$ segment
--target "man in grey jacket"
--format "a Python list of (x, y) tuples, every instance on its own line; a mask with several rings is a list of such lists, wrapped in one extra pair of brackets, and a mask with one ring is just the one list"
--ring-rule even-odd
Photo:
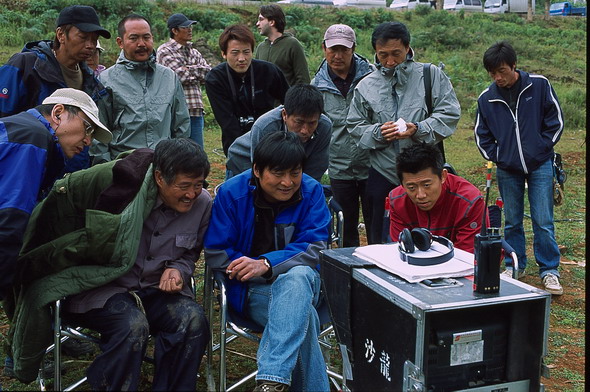
[(353, 94), (353, 90), (360, 80), (375, 69), (367, 60), (355, 53), (356, 36), (354, 30), (347, 25), (337, 24), (331, 26), (326, 30), (322, 44), (325, 58), (311, 83), (321, 91), (324, 101), (324, 112), (332, 122), (332, 132), (329, 153), (329, 173), (331, 189), (334, 197), (342, 207), (344, 216), (344, 227), (343, 242), (345, 247), (355, 247), (360, 245), (358, 228), (359, 218), (359, 198), (362, 208), (365, 226), (370, 226), (370, 216), (367, 201), (365, 195), (365, 189), (369, 166), (369, 154), (367, 150), (361, 149), (357, 146), (354, 139), (348, 131), (346, 124), (346, 117)]
[(382, 243), (383, 239), (383, 221), (385, 200), (389, 192), (400, 184), (396, 174), (396, 157), (403, 148), (418, 142), (434, 144), (453, 134), (460, 117), (460, 106), (449, 78), (437, 67), (430, 66), (432, 85), (432, 112), (429, 117), (425, 100), (423, 63), (414, 62), (414, 54), (410, 44), (410, 33), (404, 24), (397, 22), (385, 22), (375, 28), (372, 35), (372, 45), (376, 52), (376, 62), (377, 70), (365, 77), (355, 88), (347, 119), (348, 129), (356, 139), (359, 147), (368, 150), (370, 155), (370, 167), (366, 188), (372, 214), (371, 227), (367, 227), (368, 244)]
[(300, 84), (289, 88), (285, 96), (285, 104), (266, 113), (257, 119), (250, 131), (236, 139), (229, 148), (228, 153), (226, 180), (251, 168), (254, 150), (260, 141), (268, 134), (280, 131), (296, 133), (303, 144), (307, 158), (302, 171), (319, 181), (328, 167), (328, 149), (332, 127), (332, 123), (328, 117), (322, 113), (324, 109), (323, 97), (315, 86)]
[(119, 21), (117, 43), (122, 50), (116, 64), (101, 73), (100, 79), (109, 92), (109, 97), (101, 100), (99, 106), (101, 120), (113, 133), (113, 140), (108, 145), (97, 142), (90, 148), (94, 164), (112, 160), (121, 152), (138, 148), (153, 148), (161, 140), (190, 136), (190, 118), (182, 86), (179, 79), (174, 71), (157, 63), (153, 47), (153, 37), (150, 24), (146, 18), (140, 15), (132, 14)]

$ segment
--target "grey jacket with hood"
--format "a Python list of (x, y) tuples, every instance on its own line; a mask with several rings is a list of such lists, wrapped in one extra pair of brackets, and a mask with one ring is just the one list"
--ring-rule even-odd
[[(410, 48), (406, 61), (391, 70), (376, 63), (377, 69), (360, 81), (355, 88), (347, 119), (348, 129), (362, 149), (369, 150), (371, 166), (392, 183), (399, 184), (396, 172), (396, 158), (402, 149), (414, 143), (423, 142), (434, 144), (452, 135), (455, 131), (461, 114), (460, 105), (450, 80), (442, 70), (435, 66), (430, 66), (432, 86), (432, 115), (427, 118), (423, 73), (423, 63), (415, 62), (413, 58), (413, 50)], [(381, 133), (381, 125), (388, 121), (396, 121), (401, 117), (407, 122), (418, 123), (418, 130), (411, 138), (386, 142)], [(393, 98), (393, 88), (397, 96), (397, 109)]]
[(346, 121), (349, 106), (353, 96), (354, 88), (363, 77), (374, 71), (375, 67), (364, 58), (355, 53), (353, 59), (355, 65), (353, 81), (347, 95), (343, 96), (334, 83), (329, 75), (327, 63), (324, 59), (311, 83), (321, 91), (324, 101), (324, 112), (332, 122), (332, 133), (330, 143), (328, 172), (330, 178), (341, 180), (363, 180), (367, 178), (369, 165), (369, 154), (367, 150), (361, 149), (357, 146), (356, 141), (348, 131)]

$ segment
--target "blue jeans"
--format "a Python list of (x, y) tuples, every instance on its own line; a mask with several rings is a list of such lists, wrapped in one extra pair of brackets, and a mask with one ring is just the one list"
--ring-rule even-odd
[[(524, 215), (524, 202), (525, 180), (528, 185), (528, 196), (534, 236), (533, 243), (533, 248), (536, 261), (539, 266), (540, 277), (543, 278), (546, 274), (551, 273), (559, 277), (558, 269), (560, 260), (560, 254), (554, 232), (553, 203), (553, 168), (551, 158), (529, 174), (511, 172), (497, 168), (497, 179), (501, 196), (504, 202), (505, 224), (505, 239), (515, 250), (517, 255), (520, 269), (524, 269), (527, 265), (525, 236), (523, 223)], [(512, 258), (506, 258), (506, 267), (512, 267)]]
[(320, 329), (320, 322), (316, 308), (319, 304), (321, 283), (319, 272), (307, 266), (295, 266), (285, 273), (280, 274), (273, 283), (250, 283), (248, 302), (246, 306), (246, 312), (250, 318), (264, 328), (257, 356), (258, 368), (257, 380), (266, 380), (291, 385), (290, 389), (294, 391), (329, 391), (329, 385), (326, 371), (326, 367), (318, 340)]
[(204, 116), (191, 116), (190, 119), (191, 128), (190, 137), (193, 140), (203, 148), (204, 148), (204, 139), (203, 135), (204, 121)]
[(106, 303), (103, 308), (94, 309), (82, 314), (67, 313), (64, 317), (67, 321), (97, 331), (101, 334), (100, 347), (102, 353), (97, 356), (86, 372), (92, 390), (137, 390), (139, 386), (142, 361), (145, 354), (150, 333), (154, 336), (155, 346), (154, 358), (155, 362), (155, 370), (152, 385), (154, 391), (164, 390), (181, 391), (195, 390), (200, 363), (209, 339), (209, 326), (203, 310), (192, 298), (183, 295), (166, 293), (154, 288), (147, 288), (136, 292), (141, 299), (145, 314), (140, 309), (135, 298), (129, 293), (114, 294)]

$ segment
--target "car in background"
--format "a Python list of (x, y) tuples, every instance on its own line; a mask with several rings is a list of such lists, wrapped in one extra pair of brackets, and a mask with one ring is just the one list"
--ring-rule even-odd
[(423, 5), (428, 7), (435, 8), (435, 1), (431, 2), (430, 0), (393, 0), (389, 7), (394, 10), (403, 11), (415, 9), (419, 5)]
[(443, 9), (449, 11), (459, 11), (462, 9), (466, 12), (483, 12), (483, 4), (481, 0), (444, 0)]

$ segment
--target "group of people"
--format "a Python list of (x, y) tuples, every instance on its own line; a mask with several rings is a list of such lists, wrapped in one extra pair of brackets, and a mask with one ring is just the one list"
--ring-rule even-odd
[[(384, 22), (375, 28), (370, 41), (375, 52), (375, 64), (356, 53), (356, 31), (343, 23), (328, 27), (321, 45), (325, 57), (311, 81), (302, 43), (285, 31), (285, 16), (278, 4), (262, 5), (256, 26), (266, 39), (258, 45), (250, 28), (240, 24), (227, 27), (218, 39), (224, 62), (212, 69), (192, 43), (192, 20), (179, 13), (168, 17), (169, 40), (155, 51), (150, 21), (135, 13), (120, 20), (116, 41), (121, 50), (115, 65), (94, 71), (87, 64), (97, 65), (98, 37), (111, 38), (92, 6), (75, 5), (64, 8), (58, 16), (55, 40), (29, 43), (0, 69), (0, 294), (11, 325), (10, 336), (15, 375), (26, 382), (34, 379), (50, 335), (49, 304), (65, 296), (64, 319), (101, 332), (100, 353), (86, 372), (92, 389), (137, 390), (149, 334), (155, 337), (154, 390), (193, 390), (209, 335), (208, 322), (191, 289), (190, 280), (202, 250), (208, 266), (226, 274), (231, 307), (261, 327), (256, 391), (330, 390), (319, 342), (321, 293), (318, 253), (327, 246), (330, 217), (320, 179), (327, 169), (332, 193), (344, 211), (344, 247), (360, 246), (358, 227), (361, 209), (369, 244), (398, 239), (401, 230), (421, 227), (451, 240), (459, 248), (473, 253), (474, 235), (481, 231), (485, 202), (479, 190), (463, 178), (447, 172), (438, 143), (454, 133), (462, 112), (451, 82), (442, 69), (415, 61), (408, 28), (400, 22)], [(563, 132), (563, 115), (555, 93), (546, 78), (516, 69), (516, 51), (506, 42), (498, 42), (485, 52), (482, 63), (494, 82), (479, 96), (475, 132), (476, 144), (484, 158), (496, 163), (499, 188), (505, 204), (505, 238), (516, 249), (520, 277), (527, 263), (523, 225), (525, 183), (528, 188), (534, 234), (534, 253), (546, 291), (558, 295), (564, 292), (559, 282), (559, 255), (553, 227), (552, 180), (553, 148)], [(210, 165), (203, 147), (204, 107), (200, 89), (203, 84), (222, 133), (222, 148), (227, 157), (226, 180), (213, 200), (206, 188)], [(508, 256), (506, 272), (513, 266)]]

